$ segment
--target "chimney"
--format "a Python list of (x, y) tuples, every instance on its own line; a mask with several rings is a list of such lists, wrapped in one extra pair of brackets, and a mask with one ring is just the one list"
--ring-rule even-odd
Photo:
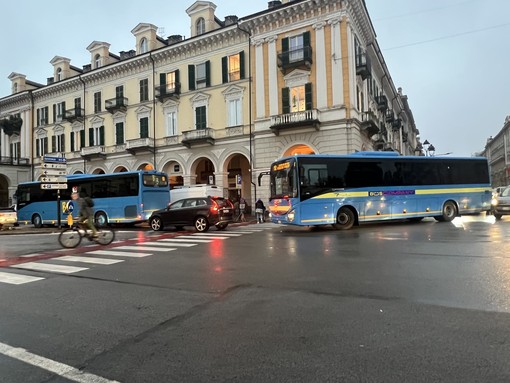
[(84, 73), (87, 72), (91, 71), (91, 64), (86, 64), (84, 65), (83, 66), (83, 71)]
[(47, 78), (47, 85), (50, 85), (54, 83), (54, 77), (51, 77)]
[(171, 45), (179, 42), (183, 40), (183, 36), (181, 35), (170, 35), (172, 36), (168, 36), (167, 41), (167, 45)]
[(230, 15), (225, 17), (224, 25), (227, 26), (232, 25), (238, 22), (238, 17), (234, 15)]
[(273, 0), (275, 1), (269, 1), (268, 4), (268, 9), (270, 9), (278, 6), (282, 4), (282, 2), (278, 0)]
[(119, 52), (120, 58), (120, 60), (124, 60), (135, 56), (136, 55), (136, 51), (134, 50), (131, 50), (127, 51), (123, 51)]

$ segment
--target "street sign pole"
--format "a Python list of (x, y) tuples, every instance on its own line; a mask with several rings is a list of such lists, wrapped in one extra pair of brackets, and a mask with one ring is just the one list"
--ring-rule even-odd
[(61, 197), (60, 189), (58, 189), (57, 192), (57, 208), (58, 224), (58, 228), (61, 229), (61, 207), (60, 203)]

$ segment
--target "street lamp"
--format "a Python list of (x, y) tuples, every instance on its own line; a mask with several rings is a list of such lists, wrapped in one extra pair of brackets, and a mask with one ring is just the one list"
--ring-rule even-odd
[(426, 139), (423, 143), (424, 148), (425, 152), (425, 156), (434, 156), (435, 151), (435, 147), (427, 140)]

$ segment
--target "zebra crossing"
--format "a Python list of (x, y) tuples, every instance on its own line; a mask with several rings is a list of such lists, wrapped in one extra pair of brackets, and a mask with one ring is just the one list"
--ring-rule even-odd
[(237, 227), (232, 230), (201, 233), (194, 233), (187, 235), (180, 235), (174, 238), (166, 238), (154, 240), (148, 240), (134, 244), (121, 245), (110, 249), (100, 249), (85, 251), (83, 255), (77, 256), (72, 255), (53, 258), (39, 261), (27, 262), (10, 266), (0, 271), (0, 284), (19, 285), (47, 279), (43, 277), (21, 274), (27, 271), (57, 274), (72, 274), (91, 269), (85, 265), (108, 266), (118, 264), (130, 259), (149, 257), (156, 254), (165, 254), (174, 251), (210, 243), (217, 240), (223, 241), (249, 234), (258, 233), (275, 226), (270, 223), (265, 223), (254, 226)]

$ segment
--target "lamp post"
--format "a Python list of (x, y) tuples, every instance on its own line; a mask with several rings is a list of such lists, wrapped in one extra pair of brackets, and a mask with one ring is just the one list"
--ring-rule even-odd
[(425, 152), (425, 156), (434, 156), (435, 152), (435, 147), (427, 140), (425, 140), (423, 144)]

